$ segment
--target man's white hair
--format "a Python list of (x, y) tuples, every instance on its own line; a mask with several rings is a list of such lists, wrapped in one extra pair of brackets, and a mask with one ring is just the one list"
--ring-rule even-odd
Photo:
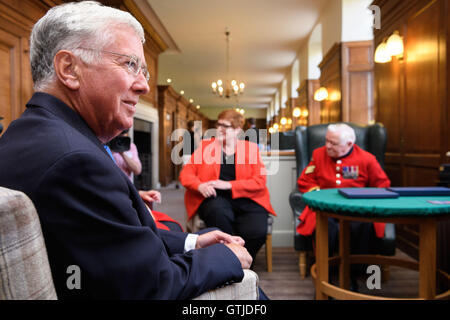
[(100, 55), (95, 51), (83, 50), (79, 47), (93, 48), (101, 51), (106, 45), (114, 40), (113, 28), (128, 26), (134, 30), (143, 44), (145, 40), (144, 31), (141, 25), (130, 13), (103, 5), (95, 1), (84, 1), (62, 4), (51, 9), (33, 27), (30, 39), (30, 59), (32, 76), (36, 92), (42, 89), (55, 78), (53, 59), (57, 52), (61, 50), (68, 50), (77, 54), (84, 62), (91, 63), (100, 59)]
[(330, 124), (327, 129), (328, 131), (336, 133), (339, 133), (340, 138), (340, 142), (341, 144), (345, 144), (349, 142), (355, 143), (356, 139), (355, 133), (354, 129), (349, 126), (349, 125), (343, 123), (340, 123), (336, 124)]

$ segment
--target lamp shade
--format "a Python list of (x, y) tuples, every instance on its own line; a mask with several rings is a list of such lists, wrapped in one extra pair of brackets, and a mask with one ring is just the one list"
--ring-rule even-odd
[(398, 31), (395, 31), (388, 39), (386, 43), (386, 48), (389, 55), (394, 56), (395, 56), (403, 54), (404, 49), (402, 37), (400, 36)]
[(328, 92), (326, 88), (324, 87), (320, 87), (314, 94), (314, 100), (318, 101), (322, 101), (328, 98)]
[(386, 63), (391, 61), (392, 59), (392, 58), (387, 49), (387, 46), (385, 42), (383, 42), (379, 44), (375, 52), (375, 54), (374, 61), (377, 63)]

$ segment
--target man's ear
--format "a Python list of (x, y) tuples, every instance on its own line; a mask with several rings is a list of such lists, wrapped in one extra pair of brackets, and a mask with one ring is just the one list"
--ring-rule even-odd
[(61, 50), (55, 55), (54, 60), (54, 67), (56, 75), (61, 83), (67, 87), (72, 90), (77, 90), (80, 86), (79, 76), (78, 69), (79, 71), (78, 65), (79, 61), (73, 53), (65, 50)]

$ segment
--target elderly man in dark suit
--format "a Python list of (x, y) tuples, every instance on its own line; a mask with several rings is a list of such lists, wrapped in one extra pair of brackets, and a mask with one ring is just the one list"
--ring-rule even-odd
[[(58, 298), (91, 299), (181, 299), (191, 298), (228, 282), (241, 281), (244, 268), (250, 268), (251, 257), (243, 246), (243, 240), (216, 230), (199, 236), (185, 233), (158, 230), (138, 192), (129, 180), (115, 164), (105, 148), (105, 144), (124, 130), (131, 127), (139, 96), (149, 91), (148, 76), (143, 49), (144, 33), (141, 25), (128, 13), (89, 1), (61, 5), (50, 10), (33, 28), (30, 46), (31, 70), (36, 91), (27, 105), (27, 109), (22, 116), (11, 124), (0, 140), (0, 185), (25, 192), (36, 206), (41, 222)], [(77, 265), (81, 271), (81, 288), (70, 290), (66, 284), (68, 266)]]

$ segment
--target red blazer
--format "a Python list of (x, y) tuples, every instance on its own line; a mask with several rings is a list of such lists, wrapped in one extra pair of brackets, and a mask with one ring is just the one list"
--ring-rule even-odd
[(179, 225), (182, 231), (183, 230), (184, 230), (180, 223), (166, 214), (164, 213), (152, 210), (152, 214), (154, 218), (157, 228), (165, 230), (170, 230), (169, 227), (160, 222), (165, 222), (163, 221), (169, 222), (173, 222)]
[[(263, 207), (271, 214), (276, 215), (270, 201), (270, 195), (266, 185), (266, 170), (260, 156), (258, 146), (254, 143), (248, 141), (238, 140), (236, 154), (236, 180), (230, 182), (232, 186), (231, 190), (232, 198), (249, 198)], [(182, 185), (186, 188), (185, 199), (185, 204), (189, 220), (195, 215), (198, 208), (205, 198), (198, 191), (198, 186), (205, 182), (219, 179), (220, 174), (221, 154), (221, 144), (214, 139), (203, 140), (200, 145), (195, 151), (188, 162), (181, 171), (179, 179)]]
[[(308, 166), (304, 169), (297, 182), (300, 192), (305, 193), (317, 189), (365, 187), (374, 187), (385, 188), (390, 186), (390, 181), (374, 156), (370, 153), (362, 149), (355, 144), (351, 153), (345, 157), (338, 159), (332, 159), (326, 152), (326, 148), (322, 147), (313, 151), (312, 159)], [(315, 213), (307, 206), (299, 217), (301, 221), (297, 228), (297, 232), (303, 235), (311, 235), (315, 229), (316, 220)], [(382, 238), (384, 235), (385, 223), (374, 223), (375, 232), (377, 237)]]

